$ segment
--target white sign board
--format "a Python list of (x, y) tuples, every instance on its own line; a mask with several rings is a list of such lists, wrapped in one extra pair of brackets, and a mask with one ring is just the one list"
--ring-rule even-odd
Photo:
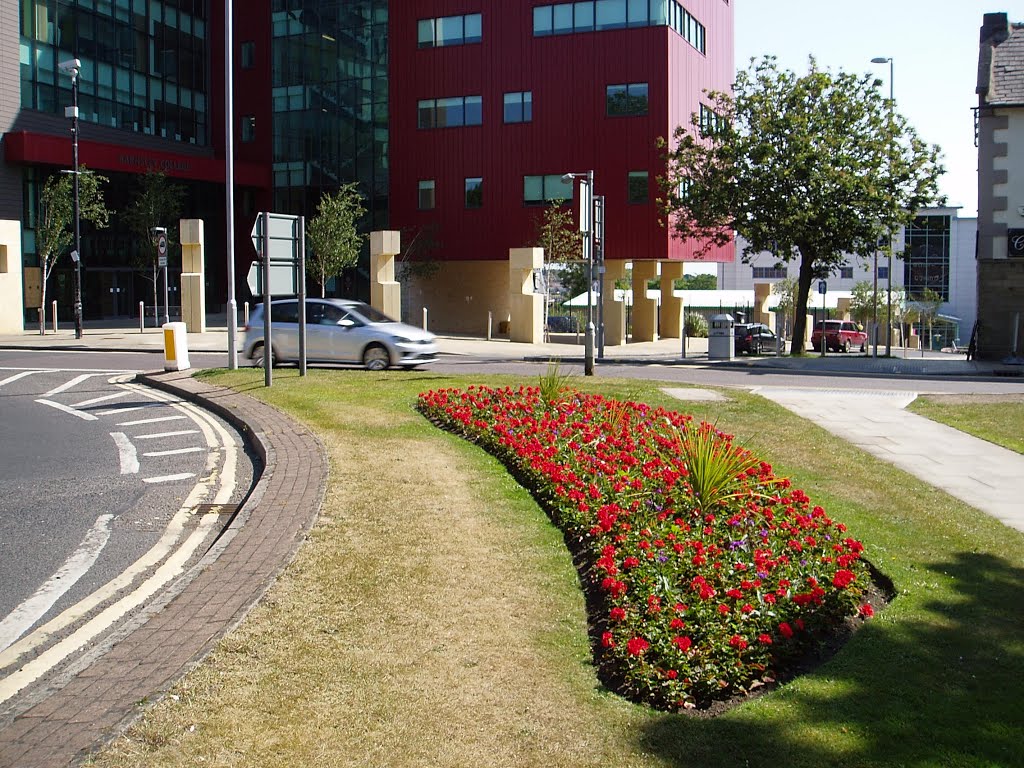
[[(269, 293), (273, 296), (286, 296), (297, 295), (299, 291), (297, 276), (297, 270), (294, 265), (284, 264), (271, 264), (270, 269)], [(247, 285), (254, 296), (262, 296), (264, 292), (264, 285), (262, 264), (258, 262), (253, 262), (247, 274)]]

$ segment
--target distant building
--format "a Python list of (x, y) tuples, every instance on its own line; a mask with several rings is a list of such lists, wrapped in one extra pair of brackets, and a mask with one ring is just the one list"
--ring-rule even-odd
[[(946, 324), (958, 328), (961, 346), (966, 346), (977, 315), (977, 275), (974, 258), (978, 221), (973, 218), (960, 218), (956, 207), (922, 209), (909, 229), (900, 229), (895, 238), (896, 249), (905, 251), (903, 257), (892, 259), (892, 287), (904, 289), (911, 298), (928, 287), (944, 299), (938, 313), (946, 317)], [(725, 290), (752, 289), (755, 283), (773, 283), (791, 276), (797, 277), (798, 262), (779, 263), (775, 256), (766, 252), (755, 255), (748, 264), (743, 262), (741, 255), (745, 242), (738, 237), (736, 262), (718, 264), (718, 287)], [(864, 260), (851, 255), (839, 272), (826, 278), (827, 293), (850, 292), (858, 282), (874, 283), (875, 259)], [(884, 253), (879, 252), (877, 263), (878, 290), (883, 292), (889, 287), (888, 261)]]
[(978, 308), (978, 357), (985, 359), (1001, 359), (1011, 355), (1024, 356), (1024, 169), (1024, 24), (1009, 24), (1006, 13), (985, 13), (981, 30), (977, 90), (979, 99), (976, 117), (976, 137), (979, 161), (977, 268)]

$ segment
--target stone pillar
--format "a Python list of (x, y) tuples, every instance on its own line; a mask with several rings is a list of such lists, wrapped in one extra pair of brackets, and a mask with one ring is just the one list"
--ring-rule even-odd
[(626, 306), (624, 301), (615, 299), (615, 282), (625, 276), (625, 261), (616, 259), (604, 261), (606, 270), (602, 277), (603, 281), (602, 286), (603, 301), (602, 306), (604, 318), (604, 340), (605, 346), (618, 346), (626, 343)]
[[(25, 329), (23, 307), (38, 308), (41, 288), (40, 278), (36, 278), (34, 291), (23, 294), (23, 267), (21, 246), (22, 242), (21, 222), (17, 220), (0, 220), (0, 333), (20, 333)], [(41, 270), (35, 268), (35, 275), (41, 275)], [(30, 299), (34, 299), (34, 304), (29, 303)]]
[(204, 222), (200, 219), (179, 219), (179, 225), (182, 253), (181, 298), (181, 316), (188, 333), (202, 333), (206, 331), (205, 305), (205, 249)]
[(768, 301), (771, 294), (771, 283), (754, 283), (754, 303), (751, 314), (750, 322), (763, 323), (773, 329), (772, 320), (772, 314), (768, 309)]
[(685, 310), (682, 298), (674, 295), (673, 290), (673, 285), (676, 280), (682, 279), (684, 272), (684, 263), (680, 261), (666, 261), (661, 263), (661, 282), (660, 335), (664, 338), (681, 338), (684, 330), (684, 318)]
[(850, 298), (839, 298), (837, 301), (837, 312), (838, 318), (847, 321), (851, 320), (851, 315), (850, 313), (852, 301)]
[(632, 288), (633, 298), (632, 321), (632, 338), (634, 342), (642, 342), (657, 341), (657, 323), (658, 311), (657, 300), (647, 298), (647, 281), (657, 277), (657, 261), (634, 261), (632, 272)]
[(370, 233), (370, 289), (371, 305), (392, 319), (401, 320), (401, 287), (395, 278), (395, 257), (400, 253), (400, 231), (388, 230), (386, 231), (374, 231)]
[(535, 269), (540, 269), (543, 265), (543, 248), (518, 248), (509, 250), (509, 288), (510, 324), (509, 329), (510, 341), (535, 344), (543, 341), (543, 309), (544, 295), (534, 292), (533, 274)]

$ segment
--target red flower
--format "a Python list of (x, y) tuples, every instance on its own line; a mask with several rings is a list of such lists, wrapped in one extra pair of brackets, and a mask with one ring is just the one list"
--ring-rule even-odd
[(681, 652), (687, 652), (692, 644), (692, 640), (687, 636), (678, 636), (673, 638), (673, 642)]
[(740, 650), (747, 648), (747, 642), (742, 638), (738, 635), (733, 635), (729, 641), (729, 645)]
[(616, 644), (613, 639), (611, 631), (607, 631), (602, 634), (601, 640), (603, 648), (614, 648)]
[(650, 645), (648, 641), (641, 637), (634, 637), (629, 640), (627, 644), (627, 650), (629, 655), (634, 656), (640, 656), (648, 649)]
[(758, 642), (763, 645), (772, 645), (772, 638), (767, 634), (763, 633), (758, 636)]
[(788, 639), (793, 637), (794, 632), (791, 626), (786, 622), (782, 622), (779, 626), (779, 631), (781, 635)]
[(864, 618), (872, 618), (874, 615), (874, 609), (869, 603), (865, 603), (860, 607), (859, 612), (860, 616)]
[(681, 618), (676, 617), (671, 620), (669, 627), (672, 629), (680, 629), (685, 627), (685, 623)]
[(856, 580), (856, 575), (851, 571), (845, 569), (837, 571), (832, 581), (833, 584), (836, 588), (841, 589), (845, 588)]
[(618, 622), (624, 620), (626, 615), (625, 610), (621, 607), (615, 607), (611, 609), (609, 616), (611, 620)]
[(670, 669), (665, 672), (665, 676), (669, 679), (675, 680), (678, 676), (678, 672), (674, 669)]

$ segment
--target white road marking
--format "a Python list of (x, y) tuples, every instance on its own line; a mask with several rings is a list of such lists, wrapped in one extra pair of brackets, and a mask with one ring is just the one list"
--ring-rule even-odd
[(57, 402), (45, 399), (37, 399), (36, 402), (50, 406), (62, 411), (76, 416), (85, 420), (98, 420), (96, 416), (85, 412), (79, 411), (73, 408)]
[(149, 484), (157, 484), (177, 481), (187, 479), (195, 476), (195, 473), (180, 473), (170, 475), (160, 476), (149, 478), (144, 478), (143, 481)]
[(111, 432), (110, 435), (119, 451), (120, 471), (122, 475), (138, 473), (140, 468), (136, 448), (129, 438), (123, 432)]
[(206, 447), (200, 446), (191, 447), (148, 452), (143, 453), (143, 457), (154, 457), (174, 455), (201, 452), (208, 450)]
[(160, 417), (122, 422), (118, 422), (117, 426), (136, 426), (162, 422), (180, 420), (188, 418), (186, 415), (176, 415), (174, 416)]
[[(185, 524), (192, 516), (195, 505), (207, 496), (213, 484), (220, 482), (212, 498), (215, 504), (228, 504), (235, 490), (238, 447), (229, 433), (212, 416), (189, 404), (175, 406), (187, 411), (202, 430), (211, 449), (206, 463), (207, 475), (189, 492), (184, 504), (171, 520), (160, 541), (147, 553), (117, 577), (80, 602), (0, 654), (0, 668), (5, 668), (44, 645), (58, 633), (86, 616), (98, 606), (132, 583), (141, 574), (161, 561), (180, 538)], [(44, 675), (70, 655), (90, 642), (114, 623), (148, 599), (184, 570), (185, 565), (205, 539), (218, 519), (217, 515), (203, 515), (196, 529), (177, 550), (145, 581), (133, 591), (109, 606), (62, 641), (45, 651), (0, 682), (0, 703), (7, 701), (21, 690)], [(219, 473), (217, 467), (221, 457), (224, 461)]]
[(96, 412), (98, 416), (104, 416), (113, 415), (131, 412), (139, 410), (150, 409), (164, 406), (166, 404), (154, 402), (141, 405), (121, 407), (116, 407), (108, 410)]
[(51, 390), (43, 395), (45, 397), (51, 397), (74, 387), (86, 380), (97, 374), (82, 374)]
[(200, 430), (181, 430), (179, 431), (175, 431), (159, 433), (154, 433), (134, 436), (135, 440), (142, 440), (166, 438), (193, 434), (197, 434)]
[(36, 370), (30, 370), (26, 371), (23, 371), (0, 381), (0, 386), (3, 386), (33, 374), (41, 372)]
[(79, 408), (115, 399), (126, 396), (129, 392), (118, 392), (116, 393), (100, 396), (76, 403), (73, 404), (74, 407)]
[(0, 624), (0, 652), (8, 648), (50, 610), (55, 603), (93, 566), (109, 539), (110, 533), (110, 524), (114, 515), (107, 514), (98, 518), (77, 549), (53, 575), (30, 597), (13, 610)]

